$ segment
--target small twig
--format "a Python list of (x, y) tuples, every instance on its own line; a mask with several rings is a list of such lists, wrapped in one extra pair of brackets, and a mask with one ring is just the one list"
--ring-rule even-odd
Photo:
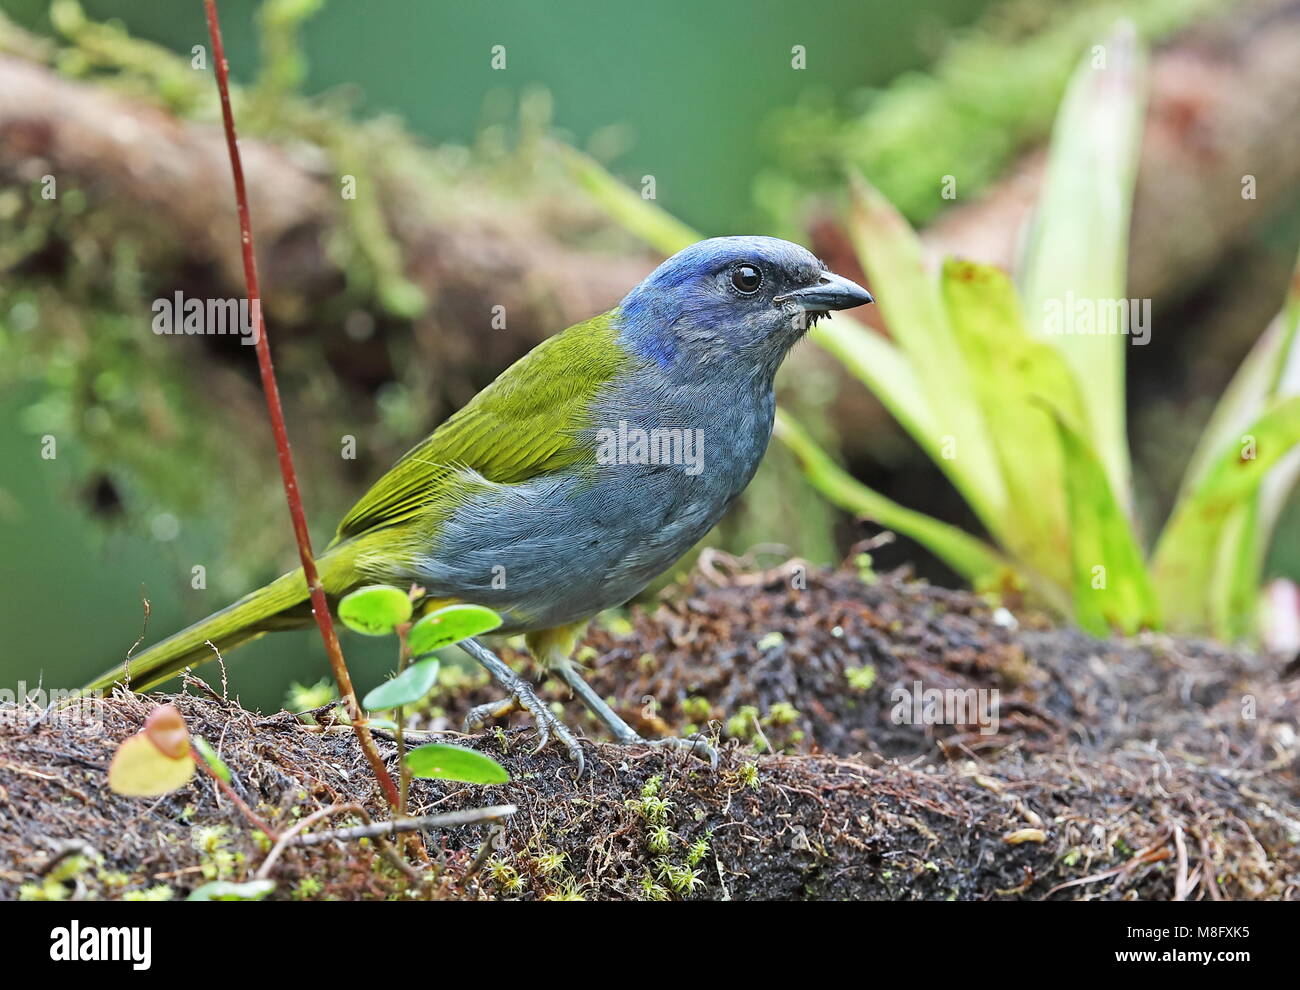
[(326, 596), (315, 562), (289, 443), (263, 315), (247, 193), (229, 93), (228, 65), (225, 57), (215, 0), (204, 0), (228, 153), (230, 159), (241, 237), (242, 258), (250, 310), (254, 318), (255, 350), (278, 456), (279, 465), (299, 554), (315, 617), (341, 698), (347, 708), (358, 742), (390, 806), (397, 807), (400, 799), (399, 791), (380, 756), (357, 700), (348, 669), (343, 657)]
[(349, 803), (350, 804), (334, 805), (320, 809), (294, 824), (281, 835), (256, 873), (254, 878), (259, 880), (267, 878), (272, 867), (299, 833), (325, 818), (344, 812), (357, 813), (365, 815), (364, 809), (359, 804)]
[[(439, 815), (375, 823), (364, 807), (356, 803), (329, 806), (296, 823), (280, 837), (254, 876), (265, 880), (284, 851), (292, 846), (310, 846), (332, 841), (344, 841), (360, 838), (374, 838), (383, 855), (414, 883), (423, 883), (423, 877), (404, 860), (387, 838), (402, 832), (442, 826), (473, 824), (485, 821), (494, 821), (515, 813), (517, 809), (513, 804)], [(363, 819), (365, 825), (303, 835), (303, 831), (323, 819), (341, 813), (355, 814)]]
[(102, 859), (96, 848), (86, 841), (79, 839), (69, 840), (48, 840), (55, 851), (53, 856), (36, 870), (36, 876), (41, 877), (46, 876), (60, 863), (69, 857), (75, 855), (81, 855), (93, 860)]
[(151, 604), (149, 600), (144, 594), (143, 584), (141, 588), (143, 609), (142, 625), (141, 634), (128, 650), (125, 658), (123, 686), (126, 690), (130, 691), (130, 663), (132, 655), (144, 640), (147, 634), (148, 621), (151, 614)]
[(756, 713), (751, 712), (751, 719), (756, 734), (762, 741), (766, 749), (769, 754), (774, 754), (775, 751), (770, 742), (763, 731)]
[(1182, 826), (1175, 824), (1173, 835), (1177, 857), (1177, 867), (1173, 897), (1173, 901), (1185, 901), (1191, 886), (1188, 876), (1188, 859)]
[[(405, 760), (406, 746), (404, 731), (405, 707), (399, 704), (395, 711), (395, 731), (399, 772), (399, 796), (398, 815), (407, 815), (410, 783), (410, 772)], [(400, 623), (396, 630), (399, 642), (399, 652), (397, 676), (400, 677), (406, 670), (410, 657), (407, 638), (407, 634), (410, 628), (410, 623)]]
[(517, 807), (513, 805), (503, 805), (484, 808), (394, 820), (300, 836), (294, 844), (306, 846), (315, 845), (334, 840), (349, 840), (390, 836), (399, 833), (434, 828), (467, 825), (496, 821), (516, 813)]
[(464, 887), (479, 871), (499, 846), (504, 836), (504, 828), (498, 823), (494, 823), (490, 826), (488, 835), (480, 847), (464, 875), (460, 879), (459, 886)]

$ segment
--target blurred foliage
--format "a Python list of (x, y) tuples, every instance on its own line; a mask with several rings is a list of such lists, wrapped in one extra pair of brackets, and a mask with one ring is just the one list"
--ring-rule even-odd
[(1002, 174), (1015, 155), (1045, 136), (1079, 53), (1121, 16), (1132, 22), (1140, 37), (1156, 42), (1212, 12), (1251, 0), (1088, 0), (1066, 3), (1055, 0), (1021, 0), (992, 6), (976, 25), (955, 35), (928, 71), (903, 73), (884, 88), (860, 91), (845, 101), (824, 93), (810, 95), (800, 105), (775, 111), (766, 128), (780, 166), (763, 173), (756, 182), (756, 195), (774, 230), (794, 232), (810, 191), (841, 189), (846, 172), (864, 174), (912, 223), (924, 223), (948, 204), (940, 194), (945, 175), (955, 176), (959, 198), (968, 199)]
[[(257, 403), (237, 386), (249, 371), (243, 348), (216, 352), (198, 382), (191, 348), (161, 347), (148, 332), (149, 301), (178, 287), (156, 282), (154, 272), (168, 270), (168, 243), (148, 213), (102, 201), (91, 210), (81, 189), (61, 189), (57, 199), (42, 200), (38, 186), (0, 189), (0, 271), (16, 274), (0, 290), (0, 386), (34, 397), (20, 417), (24, 428), (37, 436), (53, 432), (78, 446), (128, 519), (147, 522), (166, 513), (208, 526), (217, 557), (204, 555), (218, 588), (238, 593), (269, 568), (268, 550), (282, 545), (281, 495), (261, 481), (272, 458)], [(377, 321), (404, 322), (425, 309), (423, 294), (404, 276), (404, 260), (391, 232), (396, 214), (422, 219), (444, 215), (449, 194), (505, 216), (521, 191), (572, 190), (559, 165), (548, 167), (534, 152), (550, 121), (544, 93), (525, 94), (513, 131), (474, 149), (425, 146), (390, 118), (355, 119), (345, 93), (310, 100), (293, 91), (304, 71), (297, 31), (319, 4), (297, 0), (271, 0), (260, 9), (262, 59), (253, 85), (232, 92), (242, 135), (279, 141), (335, 174), (349, 174), (377, 194), (333, 201), (341, 222), (327, 250), (349, 281), (325, 311), (338, 328), (360, 313), (372, 348), (393, 347), (389, 363), (399, 376), (376, 393), (373, 405), (339, 395), (324, 346), (303, 347), (280, 337), (280, 368), (297, 413), (295, 435), (306, 490), (325, 502), (315, 507), (333, 516), (347, 505), (338, 483), (338, 436), (365, 434), (365, 450), (400, 454), (436, 417), (432, 377), (446, 373), (406, 358), (413, 345), (405, 335), (379, 340)], [(190, 120), (216, 123), (220, 113), (209, 72), (194, 72), (188, 58), (129, 35), (120, 24), (88, 21), (74, 0), (55, 0), (49, 18), (64, 42), (52, 45), (0, 17), (0, 50), (37, 58), (76, 78), (92, 79)], [(248, 433), (245, 451), (230, 447), (231, 430)], [(295, 322), (294, 300), (273, 323)], [(158, 457), (159, 450), (176, 450), (176, 460)]]
[[(77, 190), (61, 192), (57, 205), (30, 197), (26, 188), (0, 189), (0, 415), (25, 433), (2, 438), (6, 458), (25, 465), (44, 434), (60, 437), (59, 462), (15, 473), (0, 492), (14, 581), (41, 587), (40, 595), (10, 595), (6, 626), (29, 628), (32, 609), (43, 609), (39, 665), (72, 680), (121, 651), (139, 632), (139, 598), (155, 599), (152, 634), (210, 612), (293, 562), (274, 463), (247, 351), (150, 346), (146, 301), (177, 288), (152, 276), (167, 239), (151, 235), (153, 218), (100, 202), (92, 208)], [(311, 35), (320, 0), (227, 0), (236, 11), (257, 11), (257, 32), (230, 46), (236, 74), (247, 82), (233, 94), (242, 135), (267, 138), (326, 174), (352, 173), (378, 195), (335, 203), (342, 222), (328, 249), (348, 276), (340, 293), (272, 317), (278, 329), (323, 305), (325, 319), (275, 339), (309, 516), (328, 524), (353, 493), (448, 411), (439, 402), (441, 378), (459, 369), (430, 368), (412, 338), (410, 318), (427, 302), (405, 275), (393, 233), (403, 218), (445, 217), (467, 208), (503, 216), (540, 207), (545, 223), (591, 244), (625, 251), (627, 242), (553, 154), (558, 115), (547, 90), (490, 88), (495, 80), (439, 88), (431, 83), (460, 55), (430, 54), (428, 34), (403, 29), (423, 13), (333, 19), (330, 33)], [(827, 94), (782, 109), (784, 80), (739, 90), (750, 34), (720, 40), (730, 54), (705, 65), (720, 41), (708, 25), (688, 37), (642, 38), (661, 60), (671, 52), (665, 77), (631, 65), (621, 45), (592, 50), (579, 89), (588, 126), (566, 125), (592, 154), (640, 174), (647, 156), (632, 154), (625, 120), (641, 119), (665, 201), (685, 204), (714, 223), (744, 224), (754, 134), (771, 109), (769, 128), (782, 168), (767, 172), (756, 187), (763, 208), (791, 235), (809, 188), (840, 191), (846, 166), (862, 166), (915, 221), (941, 206), (937, 185), (959, 160), (962, 197), (993, 176), (1022, 145), (1046, 133), (1072, 61), (1117, 4), (1103, 0), (1010, 0), (993, 6), (979, 27), (945, 44), (945, 24), (961, 23), (987, 3), (957, 0), (852, 12), (814, 27), (839, 37), (835, 50), (816, 49), (807, 77), (827, 93), (890, 77), (917, 60), (915, 26), (930, 19), (939, 55), (935, 70), (865, 92), (847, 106)], [(182, 23), (198, 5), (120, 10), (86, 0), (133, 25), (157, 20), (161, 44), (87, 16), (73, 0), (0, 0), (5, 9), (40, 8), (57, 40), (20, 29), (0, 14), (0, 50), (43, 61), (68, 76), (127, 93), (187, 120), (215, 123), (219, 114), (210, 74), (190, 68), (189, 41), (204, 39)], [(777, 538), (815, 562), (837, 554), (831, 503), (813, 499), (793, 454), (775, 444), (738, 510), (712, 539), (739, 551)], [(804, 351), (793, 354), (782, 377), (782, 400), (812, 444), (833, 450), (830, 374)], [(296, 676), (308, 683), (322, 666), (310, 637), (278, 637), (248, 647), (267, 660), (267, 673), (241, 679), (246, 701), (278, 703), (286, 679)], [(1160, 38), (1226, 0), (1147, 0), (1123, 5), (1144, 37)], [(383, 352), (393, 377), (372, 392), (356, 390), (329, 363), (331, 341)], [(354, 87), (304, 96), (312, 77), (304, 52), (332, 69), (332, 78), (363, 81), (373, 107), (403, 107), (407, 120), (358, 109), (366, 104)], [(466, 145), (431, 146), (412, 136), (438, 114), (472, 122)], [(80, 600), (106, 634), (85, 657), (82, 633), (61, 624), (66, 596)], [(646, 105), (623, 104), (626, 79), (619, 86), (590, 87), (592, 74), (631, 75)], [(344, 433), (365, 437), (361, 461), (340, 467), (337, 438)], [(20, 676), (32, 669), (31, 644), (9, 645)], [(886, 42), (860, 40), (863, 21), (885, 26)], [(765, 43), (786, 58), (784, 34), (765, 24)], [(663, 106), (696, 91), (699, 105), (665, 114)], [(190, 576), (196, 563), (205, 565), (207, 588), (195, 592)], [(454, 32), (470, 9), (438, 12)], [(377, 675), (390, 662), (379, 650), (362, 669)], [(249, 30), (228, 17), (227, 43)], [(590, 31), (619, 31), (580, 12)], [(393, 35), (383, 46), (364, 32), (384, 30)], [(737, 112), (708, 114), (712, 99)], [(350, 661), (370, 645), (348, 643)]]
[[(120, 654), (140, 632), (141, 599), (153, 601), (153, 616), (145, 637), (206, 614), (292, 562), (280, 492), (266, 480), (274, 462), (247, 349), (207, 340), (162, 347), (147, 327), (149, 301), (179, 287), (157, 276), (174, 268), (158, 216), (61, 186), (58, 200), (42, 200), (25, 185), (0, 190), (0, 387), (9, 400), (0, 412), (26, 436), (10, 436), (11, 456), (27, 458), (45, 434), (59, 437), (59, 458), (0, 490), (0, 520), (43, 549), (26, 571), (36, 585), (97, 588), (92, 608), (110, 632), (102, 650)], [(501, 217), (524, 213), (567, 238), (625, 253), (631, 241), (580, 193), (553, 150), (554, 108), (546, 90), (524, 86), (516, 99), (495, 91), (470, 146), (425, 144), (393, 116), (360, 115), (357, 90), (341, 89), (310, 97), (300, 92), (308, 71), (301, 34), (321, 4), (315, 0), (268, 0), (257, 8), (257, 57), (245, 46), (231, 51), (248, 83), (232, 93), (242, 136), (271, 140), (321, 174), (350, 174), (377, 195), (334, 201), (340, 221), (327, 249), (349, 281), (329, 299), (282, 299), (271, 314), (279, 366), (310, 518), (329, 524), (348, 505), (348, 496), (447, 413), (445, 381), (458, 373), (414, 358), (422, 352), (408, 322), (427, 302), (405, 276), (394, 225), (480, 214)], [(157, 106), (185, 120), (215, 124), (220, 115), (210, 71), (194, 71), (188, 41), (173, 48), (132, 35), (121, 20), (96, 21), (74, 0), (56, 0), (42, 13), (54, 38), (39, 37), (0, 14), (0, 50), (44, 63), (67, 75)], [(793, 461), (777, 459), (755, 482), (748, 504), (714, 540), (742, 549), (780, 533), (813, 560), (835, 557), (831, 508), (796, 494), (804, 485)], [(276, 701), (286, 677), (310, 675), (316, 646), (262, 643), (249, 647), (279, 668), (251, 698)], [(380, 353), (393, 378), (364, 394), (338, 377), (330, 351), (359, 345)], [(75, 656), (77, 636), (51, 633), (42, 666), (54, 679), (77, 678), (106, 658)], [(6, 625), (30, 626), (32, 602), (15, 595), (6, 606)], [(190, 292), (224, 291), (212, 272), (181, 273)], [(358, 462), (340, 464), (337, 439), (345, 433), (363, 438)], [(824, 371), (799, 383), (812, 402), (825, 404)], [(49, 626), (58, 610), (49, 597), (38, 613)], [(623, 145), (601, 138), (589, 146), (608, 152)], [(947, 0), (938, 6), (974, 6), (977, 0)], [(101, 572), (126, 577), (105, 587)], [(372, 648), (369, 670), (385, 662)]]
[[(832, 502), (919, 541), (979, 588), (1027, 593), (1099, 635), (1159, 627), (1236, 639), (1255, 631), (1265, 552), (1283, 503), (1300, 472), (1300, 423), (1300, 266), (1284, 308), (1220, 402), (1149, 562), (1132, 524), (1131, 470), (1125, 425), (1125, 365), (1130, 329), (1125, 283), (1128, 232), (1145, 90), (1144, 60), (1131, 24), (1121, 22), (1078, 62), (1059, 112), (1040, 199), (1014, 282), (997, 268), (950, 259), (937, 279), (926, 268), (921, 241), (896, 206), (859, 176), (850, 185), (852, 239), (872, 285), (889, 286), (879, 301), (892, 341), (841, 314), (814, 335), (874, 392), (963, 495), (997, 547), (880, 495), (838, 468), (787, 409), (779, 414), (776, 435), (796, 454), (812, 483)], [(571, 157), (570, 164), (613, 216), (667, 252), (696, 236), (663, 218), (588, 159)], [(1114, 326), (1054, 327), (1048, 314), (1075, 298), (1096, 309), (1123, 302), (1126, 316)]]

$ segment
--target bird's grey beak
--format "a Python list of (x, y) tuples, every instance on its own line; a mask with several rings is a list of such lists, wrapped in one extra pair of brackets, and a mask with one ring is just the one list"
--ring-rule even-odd
[(817, 284), (799, 289), (774, 297), (774, 303), (795, 302), (804, 312), (843, 310), (874, 302), (874, 298), (868, 291), (849, 279), (829, 272), (823, 272)]

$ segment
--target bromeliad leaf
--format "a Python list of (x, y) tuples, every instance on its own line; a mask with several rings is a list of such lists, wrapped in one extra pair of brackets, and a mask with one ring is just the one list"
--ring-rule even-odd
[(430, 692), (437, 682), (440, 662), (434, 657), (413, 664), (400, 674), (378, 686), (366, 695), (361, 704), (369, 711), (385, 710), (418, 703)]
[(1100, 458), (1080, 429), (1058, 408), (1052, 408), (1062, 446), (1067, 502), (1072, 531), (1071, 554), (1075, 616), (1079, 626), (1101, 637), (1117, 630), (1131, 634), (1142, 628), (1159, 626), (1158, 606), (1142, 554), (1126, 514), (1111, 490), (1110, 482)]
[(834, 320), (818, 325), (811, 339), (841, 361), (885, 406), (894, 417), (926, 450), (936, 461), (940, 459), (939, 431), (934, 428), (931, 406), (908, 358), (885, 336), (865, 326), (846, 313), (836, 313)]
[(630, 232), (665, 254), (670, 255), (702, 239), (701, 235), (651, 201), (628, 188), (591, 157), (567, 145), (557, 144), (556, 149), (574, 176), (612, 218)]
[(486, 607), (469, 604), (458, 604), (445, 607), (427, 615), (412, 626), (408, 634), (408, 644), (412, 658), (420, 658), (436, 650), (495, 629), (501, 625), (502, 619), (496, 612)]
[(378, 636), (391, 635), (399, 624), (409, 621), (412, 614), (412, 605), (408, 594), (395, 587), (383, 585), (374, 585), (361, 588), (345, 596), (338, 605), (339, 619), (352, 630), (367, 635)]
[(777, 409), (775, 435), (794, 453), (810, 482), (833, 503), (916, 540), (924, 545), (974, 584), (985, 585), (994, 583), (1011, 568), (997, 552), (982, 541), (958, 528), (900, 505), (859, 482), (837, 465), (815, 442), (798, 422), (783, 410)]
[(506, 770), (489, 757), (467, 748), (444, 744), (429, 744), (407, 752), (405, 761), (413, 776), (421, 778), (442, 779), (481, 784), (497, 784), (509, 782), (510, 778)]
[(1124, 301), (1130, 209), (1142, 132), (1144, 58), (1130, 23), (1119, 26), (1079, 63), (1057, 116), (1043, 190), (1026, 244), (1019, 275), (1030, 329), (1059, 350), (1083, 385), (1088, 415), (1078, 426), (1104, 464), (1112, 492), (1127, 509), (1130, 497), (1130, 466), (1125, 417), (1125, 349), (1129, 339), (1120, 331), (1075, 333), (1053, 325), (1056, 318), (1071, 315), (1076, 301), (1092, 312), (1119, 313), (1114, 307)]
[[(921, 425), (929, 429), (929, 435), (913, 434), (954, 483), (991, 533), (1001, 536), (1006, 526), (1006, 493), (969, 370), (954, 335), (936, 279), (926, 269), (922, 242), (906, 221), (881, 194), (860, 177), (854, 176), (850, 234), (872, 286), (889, 287), (876, 301), (888, 327), (913, 374), (899, 383), (924, 395), (929, 414)], [(918, 400), (902, 396), (884, 401), (892, 408), (908, 402), (907, 408), (920, 408)], [(950, 448), (949, 456), (935, 456), (944, 447)], [(886, 390), (895, 387), (889, 382), (880, 382)]]
[[(1223, 615), (1233, 600), (1241, 601), (1241, 593), (1223, 585), (1224, 576), (1216, 574), (1221, 567), (1233, 572), (1249, 567), (1256, 575), (1261, 549), (1233, 534), (1238, 525), (1256, 529), (1249, 518), (1235, 521), (1233, 517), (1255, 498), (1272, 468), (1300, 443), (1300, 395), (1277, 402), (1218, 456), (1191, 491), (1179, 500), (1157, 544), (1153, 560), (1155, 582), (1168, 620), (1182, 631), (1209, 631), (1215, 614)], [(1235, 562), (1224, 539), (1237, 545)], [(1206, 599), (1218, 587), (1218, 601)]]
[(1008, 494), (1009, 517), (1002, 536), (1008, 547), (1035, 570), (1065, 588), (1070, 585), (1069, 540), (1060, 440), (1044, 399), (1063, 407), (1074, 421), (1082, 421), (1083, 409), (1075, 379), (1059, 354), (1048, 345), (1032, 338), (1025, 325), (1013, 284), (999, 268), (951, 259), (944, 265), (943, 292), (951, 323), (976, 385), (976, 391), (997, 450), (998, 460)]

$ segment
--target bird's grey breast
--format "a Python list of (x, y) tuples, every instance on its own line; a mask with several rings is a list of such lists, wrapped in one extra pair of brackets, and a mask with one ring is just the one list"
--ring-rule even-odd
[(505, 631), (545, 628), (578, 620), (628, 600), (680, 558), (714, 526), (751, 479), (768, 445), (775, 403), (770, 387), (745, 387), (739, 383), (669, 382), (653, 374), (635, 373), (614, 380), (594, 402), (582, 439), (593, 450), (593, 464), (505, 487), (456, 511), (445, 523), (439, 545), (419, 560), (417, 577), (434, 595), (463, 598), (495, 608), (506, 616)]
[(733, 381), (722, 385), (701, 381), (669, 384), (649, 378), (625, 383), (597, 403), (593, 426), (599, 469), (596, 489), (606, 512), (619, 521), (620, 537), (610, 541), (624, 544), (619, 559), (611, 562), (610, 578), (638, 584), (636, 590), (670, 566), (713, 527), (752, 478), (769, 443), (775, 402), (770, 388), (751, 389)]

